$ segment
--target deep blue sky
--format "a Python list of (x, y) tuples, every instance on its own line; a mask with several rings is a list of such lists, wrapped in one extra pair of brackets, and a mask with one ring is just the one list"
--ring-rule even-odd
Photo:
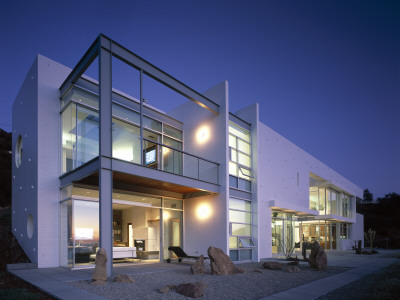
[[(161, 1), (1, 1), (0, 6), (0, 83), (1, 91), (0, 114), (0, 128), (11, 131), (11, 105), (36, 54), (40, 53), (69, 67), (74, 67), (100, 31), (198, 91), (203, 91), (226, 79), (229, 83), (231, 112), (256, 101), (260, 103), (260, 115), (263, 122), (361, 187), (368, 188), (376, 197), (391, 192), (400, 192), (400, 1), (207, 1), (203, 0)], [(167, 111), (169, 104), (149, 102)]]

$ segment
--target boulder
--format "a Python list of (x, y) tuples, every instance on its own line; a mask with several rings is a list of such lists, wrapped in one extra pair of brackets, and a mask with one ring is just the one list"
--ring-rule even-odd
[(235, 266), (230, 259), (229, 256), (224, 253), (222, 249), (211, 246), (207, 250), (210, 261), (211, 271), (213, 275), (224, 275), (235, 274)]
[(257, 269), (255, 269), (254, 272), (259, 273), (263, 273), (261, 270)]
[(115, 282), (128, 283), (132, 283), (134, 282), (133, 278), (126, 274), (117, 274), (114, 279), (113, 281)]
[(101, 247), (97, 253), (96, 252), (95, 268), (92, 275), (92, 280), (95, 281), (106, 281), (107, 279), (107, 268), (106, 270), (107, 255), (105, 249), (102, 248)]
[(90, 284), (95, 285), (102, 285), (106, 284), (106, 281), (102, 280), (95, 280), (91, 282), (90, 283)]
[(320, 247), (318, 251), (318, 253), (316, 258), (317, 268), (318, 271), (323, 271), (327, 270), (327, 256), (323, 248), (324, 247)]
[(283, 264), (282, 264), (278, 262), (265, 262), (263, 265), (263, 266), (265, 269), (276, 270), (282, 270), (283, 268)]
[(286, 271), (287, 272), (291, 273), (294, 272), (300, 272), (300, 269), (298, 267), (294, 266), (291, 266), (287, 268)]
[(310, 267), (314, 268), (320, 271), (322, 270), (326, 270), (327, 268), (327, 257), (323, 247), (320, 246), (318, 242), (315, 242), (311, 250), (311, 253), (309, 257), (309, 263)]
[(190, 268), (192, 274), (203, 274), (205, 272), (204, 257), (205, 256), (201, 255), (200, 256), (196, 261)]
[(203, 296), (204, 292), (204, 291), (207, 286), (208, 285), (203, 282), (199, 281), (200, 282), (192, 283), (180, 284), (177, 288), (176, 290), (178, 293), (187, 297), (196, 298)]

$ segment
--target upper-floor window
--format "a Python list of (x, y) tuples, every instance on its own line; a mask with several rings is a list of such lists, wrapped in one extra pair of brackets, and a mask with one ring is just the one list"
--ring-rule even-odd
[[(143, 149), (141, 149), (140, 120), (140, 114), (136, 111), (113, 101), (112, 108), (112, 157), (177, 174), (182, 174), (183, 168), (182, 149), (183, 151), (182, 131), (172, 126), (148, 116), (143, 116)], [(99, 129), (98, 96), (74, 87), (61, 101), (62, 109), (62, 173), (68, 172), (98, 156), (99, 152)]]
[(251, 169), (252, 165), (251, 160), (251, 143), (250, 132), (231, 122), (229, 122), (229, 153), (230, 159), (229, 164), (230, 186), (233, 187), (249, 191), (251, 191), (251, 181), (250, 181), (253, 176)]

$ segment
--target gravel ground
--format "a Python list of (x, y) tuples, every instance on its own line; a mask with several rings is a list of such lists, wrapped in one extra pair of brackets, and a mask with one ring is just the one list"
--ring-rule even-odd
[[(178, 285), (182, 283), (201, 281), (205, 282), (208, 286), (202, 299), (258, 299), (313, 281), (330, 276), (348, 270), (348, 268), (338, 267), (328, 267), (329, 270), (320, 272), (310, 268), (308, 265), (299, 265), (300, 272), (296, 273), (289, 273), (285, 271), (277, 271), (262, 269), (262, 263), (251, 263), (237, 265), (242, 268), (246, 269), (248, 273), (223, 276), (212, 276), (208, 266), (205, 274), (196, 275), (192, 275), (188, 266), (187, 270), (184, 269), (175, 271), (130, 275), (136, 281), (133, 283), (115, 283), (110, 281), (103, 285), (91, 285), (89, 281), (73, 282), (69, 283), (75, 286), (89, 291), (95, 294), (111, 299), (190, 299), (179, 294), (173, 289), (163, 295), (157, 290), (168, 285)], [(263, 273), (254, 272), (256, 269)]]

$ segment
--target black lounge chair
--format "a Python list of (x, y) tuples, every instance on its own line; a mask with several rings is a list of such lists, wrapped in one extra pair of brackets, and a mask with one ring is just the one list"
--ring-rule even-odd
[[(175, 246), (171, 246), (167, 249), (169, 250), (174, 252), (174, 253), (178, 258), (179, 264), (182, 260), (183, 259), (197, 259), (201, 256), (190, 256), (185, 253), (181, 247)], [(167, 260), (167, 263), (170, 263), (171, 261), (171, 259), (169, 257)], [(204, 257), (204, 259), (209, 259), (208, 257)]]

